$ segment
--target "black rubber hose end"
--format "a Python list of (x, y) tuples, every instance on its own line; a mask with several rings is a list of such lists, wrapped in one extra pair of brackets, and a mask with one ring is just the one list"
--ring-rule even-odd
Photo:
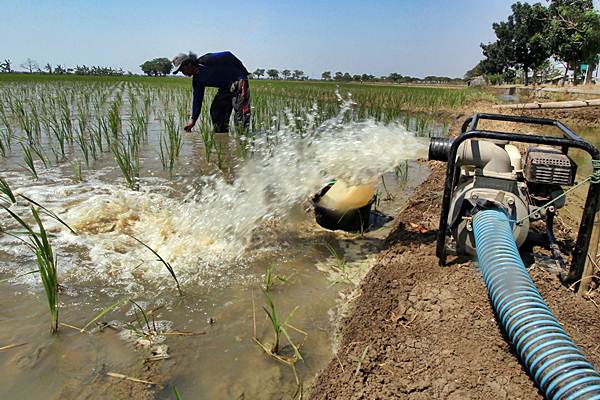
[(447, 138), (432, 137), (430, 141), (428, 156), (428, 160), (433, 160), (447, 162), (451, 146), (453, 142), (453, 139)]

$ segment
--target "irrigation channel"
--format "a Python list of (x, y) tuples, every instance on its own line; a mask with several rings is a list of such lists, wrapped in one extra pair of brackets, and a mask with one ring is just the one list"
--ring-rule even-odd
[[(118, 398), (118, 373), (158, 383), (160, 398), (172, 398), (171, 386), (176, 386), (183, 398), (276, 398), (296, 393), (299, 382), (308, 382), (332, 356), (334, 326), (352, 289), (364, 274), (385, 237), (389, 223), (376, 230), (355, 234), (326, 231), (315, 223), (307, 200), (333, 177), (355, 183), (378, 181), (377, 210), (392, 216), (401, 208), (408, 193), (428, 175), (427, 166), (414, 160), (426, 157), (427, 136), (445, 134), (446, 123), (417, 115), (366, 112), (351, 97), (328, 86), (327, 101), (274, 94), (271, 87), (256, 91), (254, 133), (209, 134), (209, 115), (204, 109), (199, 130), (186, 135), (181, 128), (189, 111), (190, 91), (187, 86), (118, 81), (34, 81), (0, 82), (1, 176), (16, 196), (15, 204), (5, 194), (0, 203), (34, 227), (31, 206), (39, 211), (56, 259), (59, 285), (59, 334), (50, 334), (48, 304), (34, 255), (21, 226), (5, 209), (0, 214), (0, 398)], [(288, 318), (285, 333), (299, 350), (303, 360), (294, 369), (265, 354), (252, 337), (270, 346), (275, 334), (262, 306), (272, 312), (272, 304), (282, 322)], [(294, 349), (281, 334), (281, 354), (294, 357)], [(65, 222), (49, 216), (48, 209)]]

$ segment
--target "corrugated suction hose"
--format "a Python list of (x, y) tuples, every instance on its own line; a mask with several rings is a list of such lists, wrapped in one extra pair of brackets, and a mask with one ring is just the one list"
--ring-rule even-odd
[(520, 359), (544, 394), (547, 399), (600, 399), (600, 376), (591, 363), (577, 347), (545, 303), (523, 263), (514, 240), (510, 221), (503, 211), (493, 209), (477, 212), (473, 218), (474, 237), (479, 265), (500, 324), (508, 336)]

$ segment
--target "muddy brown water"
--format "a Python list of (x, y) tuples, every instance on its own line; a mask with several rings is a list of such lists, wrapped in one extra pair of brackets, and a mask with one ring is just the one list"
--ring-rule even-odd
[[(127, 234), (139, 234), (138, 222), (158, 223), (166, 212), (169, 224), (175, 221), (172, 210), (196, 184), (198, 177), (217, 173), (213, 163), (206, 163), (202, 143), (198, 136), (187, 134), (184, 138), (180, 163), (172, 179), (161, 170), (155, 143), (151, 141), (143, 150), (141, 189), (138, 194), (127, 190), (111, 156), (107, 153), (89, 169), (83, 168), (83, 182), (77, 182), (71, 163), (65, 163), (45, 169), (38, 163), (40, 179), (35, 181), (23, 170), (18, 152), (0, 162), (3, 174), (17, 193), (25, 194), (55, 211), (82, 232), (75, 238), (49, 222), (49, 231), (54, 232), (60, 284), (60, 321), (74, 327), (82, 327), (103, 309), (119, 301), (124, 303), (89, 327), (90, 333), (84, 334), (64, 324), (57, 336), (50, 335), (48, 307), (37, 274), (22, 275), (36, 268), (31, 254), (11, 238), (2, 235), (0, 243), (0, 346), (19, 345), (0, 352), (0, 393), (2, 398), (122, 398), (124, 392), (117, 389), (124, 385), (139, 385), (140, 390), (127, 392), (127, 398), (172, 398), (171, 386), (176, 386), (183, 398), (280, 398), (294, 393), (297, 388), (292, 370), (265, 355), (252, 340), (255, 319), (257, 337), (269, 344), (273, 336), (262, 308), (265, 302), (259, 289), (267, 267), (276, 265), (275, 274), (286, 280), (275, 280), (272, 295), (281, 319), (295, 310), (289, 322), (308, 334), (301, 349), (305, 360), (297, 365), (299, 377), (307, 385), (332, 356), (335, 327), (349, 291), (365, 274), (391, 228), (391, 223), (363, 235), (327, 231), (316, 225), (305, 203), (294, 207), (283, 220), (261, 225), (256, 234), (257, 240), (242, 257), (228, 257), (225, 262), (199, 260), (178, 271), (185, 295), (179, 297), (170, 276), (151, 254), (127, 238)], [(378, 186), (380, 200), (376, 208), (387, 215), (396, 215), (412, 192), (428, 175), (427, 164), (409, 161), (396, 173), (387, 173)], [(141, 315), (128, 300), (133, 300), (149, 314), (149, 325), (169, 334), (157, 337), (157, 342), (168, 345), (168, 360), (147, 361), (152, 354), (135, 336), (124, 339), (123, 332), (132, 333), (131, 326), (144, 330)], [(107, 376), (108, 371), (157, 383), (155, 387), (123, 381)], [(232, 163), (235, 158), (236, 142), (226, 136), (217, 136), (228, 150), (224, 157)], [(345, 264), (346, 272), (341, 272), (325, 243), (330, 243)], [(179, 226), (160, 233), (167, 236), (177, 235)], [(25, 213), (28, 205), (20, 201), (15, 210)], [(303, 337), (295, 331), (292, 336), (298, 343)], [(172, 252), (173, 257), (186, 252), (182, 248)], [(218, 257), (218, 248), (205, 256)], [(176, 220), (185, 225), (185, 216)], [(2, 224), (14, 228), (6, 219)]]

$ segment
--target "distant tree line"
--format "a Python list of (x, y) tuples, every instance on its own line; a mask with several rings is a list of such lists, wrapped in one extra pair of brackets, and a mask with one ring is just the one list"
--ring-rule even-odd
[[(398, 73), (392, 73), (387, 76), (383, 76), (377, 77), (370, 74), (351, 74), (347, 72), (339, 72), (326, 71), (321, 74), (321, 80), (327, 81), (348, 82), (383, 82), (406, 83), (452, 83), (463, 82), (462, 78), (454, 78), (438, 76), (428, 76), (424, 78), (419, 78), (407, 76), (403, 76)], [(266, 78), (274, 80), (305, 80), (310, 79), (300, 70), (287, 70), (280, 71), (276, 69), (267, 69), (257, 68), (252, 74), (253, 78), (258, 79)]]
[(262, 79), (263, 76), (267, 76), (269, 79), (273, 79), (275, 80), (279, 79), (292, 80), (305, 80), (309, 79), (302, 70), (293, 70), (286, 69), (280, 72), (279, 70), (275, 69), (268, 69), (258, 68), (251, 74), (254, 79)]
[(562, 77), (563, 83), (567, 80), (569, 71), (573, 71), (573, 83), (577, 84), (579, 80), (579, 72), (583, 70), (583, 65), (587, 65), (585, 81), (591, 83), (593, 71), (598, 67), (600, 48), (600, 15), (594, 8), (592, 0), (549, 0), (548, 6), (538, 3), (532, 4), (517, 2), (511, 6), (512, 13), (507, 20), (492, 24), (497, 39), (494, 43), (480, 44), (485, 58), (465, 74), (465, 80), (483, 74), (493, 83), (514, 82), (520, 74), (526, 86), (530, 83), (530, 71), (534, 81), (560, 78), (561, 72), (555, 68), (556, 62), (561, 63), (564, 69)]
[(432, 84), (447, 83), (455, 83), (462, 82), (462, 78), (453, 78), (442, 76), (428, 76), (424, 78), (420, 78), (408, 76), (404, 76), (398, 73), (391, 73), (387, 75), (377, 77), (370, 74), (355, 74), (343, 73), (339, 71), (334, 74), (330, 71), (326, 71), (321, 74), (321, 80), (344, 82), (354, 81), (365, 82), (381, 82), (404, 83), (428, 83)]
[[(42, 68), (34, 59), (28, 58), (18, 66), (29, 73), (43, 73), (61, 75), (67, 74), (84, 75), (99, 75), (112, 76), (125, 75), (125, 71), (120, 68), (116, 69), (111, 67), (78, 65), (73, 68), (61, 65), (56, 65), (54, 66), (48, 63)], [(0, 73), (9, 73), (16, 72), (13, 68), (13, 62), (9, 59), (4, 59), (0, 64)]]

